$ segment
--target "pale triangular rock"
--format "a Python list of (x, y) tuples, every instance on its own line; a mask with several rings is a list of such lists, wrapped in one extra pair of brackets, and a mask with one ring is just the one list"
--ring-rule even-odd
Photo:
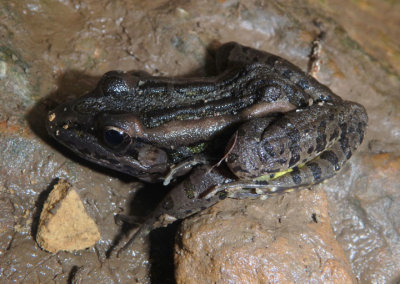
[(97, 226), (87, 213), (81, 200), (75, 189), (71, 187), (69, 183), (61, 179), (54, 187), (44, 205), (41, 215), (36, 239), (41, 248), (50, 252), (67, 251), (72, 251), (84, 249), (92, 246), (101, 238)]

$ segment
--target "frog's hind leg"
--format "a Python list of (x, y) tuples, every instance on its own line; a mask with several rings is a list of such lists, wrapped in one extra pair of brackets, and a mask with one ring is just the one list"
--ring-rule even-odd
[(148, 220), (140, 225), (139, 225), (133, 230), (131, 232), (128, 238), (128, 241), (118, 248), (116, 253), (117, 257), (124, 251), (125, 251), (136, 241), (142, 238), (144, 238), (153, 230), (154, 226), (153, 227), (154, 219), (148, 219)]
[(346, 153), (339, 148), (341, 148), (340, 143), (336, 143), (331, 149), (325, 151), (318, 157), (304, 164), (281, 173), (275, 173), (279, 177), (274, 178), (272, 173), (272, 178), (266, 179), (262, 178), (254, 180), (241, 180), (216, 186), (212, 188), (202, 196), (205, 198), (209, 198), (222, 191), (230, 198), (241, 199), (249, 197), (254, 198), (257, 196), (271, 196), (290, 192), (299, 189), (308, 187), (312, 185), (317, 184), (333, 176), (340, 170), (347, 160)]
[(203, 198), (209, 198), (221, 191), (225, 191), (227, 196), (231, 198), (244, 198), (247, 194), (248, 196), (265, 195), (273, 195), (292, 191), (298, 188), (302, 188), (317, 184), (335, 175), (345, 164), (362, 142), (366, 125), (367, 119), (364, 109), (355, 104), (349, 109), (355, 112), (349, 114), (348, 120), (337, 125), (339, 129), (337, 139), (334, 139), (332, 144), (318, 155), (303, 163), (291, 168), (285, 169), (284, 171), (273, 173), (250, 179), (241, 180), (216, 186), (212, 188), (203, 194)]
[(143, 223), (146, 219), (143, 217), (135, 216), (131, 216), (123, 214), (116, 214), (114, 218), (116, 223), (119, 224), (126, 223), (132, 225), (136, 225), (138, 226)]

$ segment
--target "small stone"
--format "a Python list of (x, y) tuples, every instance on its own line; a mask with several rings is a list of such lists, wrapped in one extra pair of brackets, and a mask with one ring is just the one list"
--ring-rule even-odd
[(77, 192), (69, 183), (64, 180), (60, 180), (54, 187), (44, 205), (42, 210), (36, 239), (40, 247), (45, 250), (54, 253), (61, 251), (70, 251), (81, 250), (93, 246), (100, 238), (100, 234), (96, 224), (87, 213), (81, 200)]

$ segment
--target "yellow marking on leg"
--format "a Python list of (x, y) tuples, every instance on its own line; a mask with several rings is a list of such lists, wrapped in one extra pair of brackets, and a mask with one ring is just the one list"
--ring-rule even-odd
[(268, 174), (255, 178), (256, 181), (266, 181), (273, 180), (286, 174), (294, 170), (291, 168), (285, 171), (275, 173), (273, 177), (271, 179), (271, 174)]
[[(269, 174), (263, 175), (254, 179), (254, 180), (259, 181), (268, 181), (276, 179), (284, 175), (293, 171), (293, 168), (290, 168), (284, 171), (278, 172), (273, 174), (273, 177), (271, 177), (271, 173)], [(298, 168), (302, 168), (307, 163), (304, 163), (297, 166)]]

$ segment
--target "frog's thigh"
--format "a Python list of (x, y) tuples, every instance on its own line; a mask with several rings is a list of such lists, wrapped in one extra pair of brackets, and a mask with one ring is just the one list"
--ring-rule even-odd
[(261, 163), (259, 155), (260, 144), (263, 134), (268, 127), (275, 119), (274, 117), (266, 117), (260, 118), (253, 119), (241, 125), (236, 134), (232, 138), (230, 144), (232, 144), (228, 148), (228, 154), (226, 162), (233, 174), (244, 180), (257, 176), (261, 166)]
[(350, 119), (340, 124), (342, 131), (337, 139), (330, 147), (326, 149), (318, 156), (300, 166), (292, 168), (283, 175), (270, 179), (262, 179), (236, 182), (235, 186), (226, 186), (222, 189), (226, 191), (230, 197), (238, 197), (249, 188), (253, 189), (257, 188), (256, 193), (267, 195), (291, 191), (294, 188), (304, 187), (319, 183), (331, 177), (341, 170), (354, 151), (359, 147), (363, 139), (366, 123), (363, 118), (352, 114)]
[(271, 179), (266, 179), (260, 178), (252, 180), (240, 180), (233, 182), (219, 185), (209, 190), (205, 196), (209, 198), (221, 191), (225, 191), (228, 197), (239, 199), (263, 195), (274, 195), (289, 192), (297, 188), (305, 187), (322, 182), (322, 181), (331, 177), (339, 171), (350, 157), (349, 153), (357, 148), (357, 139), (359, 142), (359, 136), (355, 133), (344, 133), (343, 138), (348, 146), (344, 147), (343, 140), (339, 139), (328, 149), (321, 153), (321, 155), (307, 162), (300, 166), (289, 169), (286, 173)]
[[(264, 195), (277, 192), (286, 192), (296, 188), (310, 186), (321, 182), (335, 175), (338, 171), (342, 169), (344, 165), (351, 156), (351, 154), (359, 145), (359, 135), (356, 133), (351, 133), (347, 132), (343, 134), (342, 139), (337, 140), (330, 148), (322, 152), (319, 156), (299, 167), (295, 167), (288, 173), (277, 178), (265, 182), (260, 188)], [(348, 141), (345, 144), (344, 141)]]
[[(257, 118), (246, 123), (239, 128), (235, 144), (231, 148), (226, 161), (228, 166), (233, 173), (242, 180), (267, 180), (271, 179), (280, 185), (288, 179), (294, 179), (289, 184), (294, 186), (305, 183), (305, 181), (315, 183), (332, 175), (331, 170), (335, 172), (337, 168), (341, 168), (343, 164), (360, 144), (363, 138), (366, 121), (365, 112), (357, 105), (346, 102), (342, 104), (328, 105), (314, 105), (300, 111), (283, 114), (275, 118)], [(290, 173), (285, 172), (292, 169)]]
[[(240, 199), (247, 197), (251, 197), (264, 195), (268, 196), (290, 192), (298, 188), (302, 188), (319, 183), (335, 175), (337, 171), (339, 171), (350, 157), (347, 153), (355, 148), (343, 150), (341, 140), (337, 140), (330, 148), (326, 150), (319, 156), (299, 167), (295, 167), (279, 177), (271, 179), (242, 180), (235, 182), (221, 185), (214, 188), (212, 192), (209, 193), (207, 197), (211, 196), (222, 190), (226, 192), (228, 197)], [(358, 139), (357, 135), (349, 134), (350, 139)]]
[(333, 108), (329, 109), (325, 109), (318, 106), (313, 106), (298, 112), (294, 111), (272, 117), (252, 119), (244, 124), (239, 128), (235, 142), (226, 160), (228, 166), (235, 175), (241, 179), (245, 180), (254, 179), (269, 174), (274, 175), (275, 173), (282, 172), (313, 159), (319, 153), (326, 149), (333, 141), (327, 141), (329, 137), (327, 133), (336, 129), (335, 139), (337, 139), (340, 130), (337, 122), (327, 121), (326, 117), (335, 112)]

